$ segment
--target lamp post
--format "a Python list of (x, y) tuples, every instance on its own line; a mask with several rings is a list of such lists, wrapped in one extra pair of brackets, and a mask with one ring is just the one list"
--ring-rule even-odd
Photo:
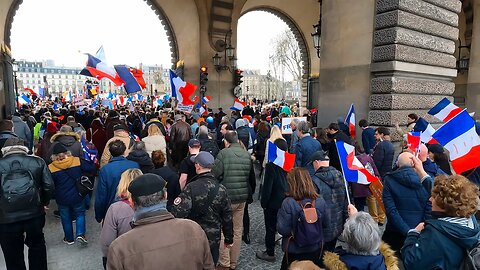
[(267, 99), (269, 103), (270, 99), (270, 85), (271, 77), (270, 70), (268, 70), (267, 73), (267, 79), (268, 83), (267, 88), (268, 86), (267, 91)]
[(466, 49), (469, 50), (470, 48), (470, 46), (466, 45), (462, 45), (462, 42), (460, 38), (459, 40), (458, 55), (458, 59), (456, 64), (458, 72), (461, 73), (468, 71), (469, 67), (469, 59), (466, 55), (462, 57), (461, 51), (462, 53), (462, 49)]
[(314, 33), (311, 33), (311, 35), (313, 39), (314, 48), (317, 50), (317, 57), (320, 58), (321, 39), (321, 12), (322, 0), (319, 0), (320, 11), (319, 12), (319, 20), (317, 24), (315, 25), (313, 25), (314, 31)]
[[(229, 34), (231, 39), (232, 30), (229, 30), (225, 35), (224, 40), (217, 40), (216, 45), (219, 49), (218, 51), (219, 51), (223, 50), (224, 54), (223, 61), (223, 63), (221, 63), (222, 56), (221, 56), (217, 53), (212, 57), (214, 66), (217, 72), (219, 72), (222, 70), (228, 70), (231, 72), (236, 68), (237, 62), (237, 58), (235, 57), (235, 53), (234, 49), (236, 49), (230, 45), (232, 44), (226, 42), (228, 41)], [(231, 67), (227, 65), (227, 58), (231, 63)]]
[(16, 99), (14, 100), (18, 100), (18, 96), (19, 96), (18, 92), (17, 77), (18, 68), (18, 64), (17, 62), (13, 60), (12, 63), (12, 67), (14, 79), (14, 84), (16, 96)]

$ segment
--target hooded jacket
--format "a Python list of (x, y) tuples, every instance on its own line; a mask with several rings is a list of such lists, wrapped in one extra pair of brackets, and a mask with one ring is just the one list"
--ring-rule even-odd
[(465, 255), (465, 250), (470, 249), (477, 243), (480, 236), (480, 229), (475, 218), (439, 217), (441, 218), (428, 220), (425, 224), (424, 230), (419, 233), (414, 231), (409, 232), (401, 252), (403, 257), (403, 262), (406, 269), (460, 269), (460, 265)]
[(424, 169), (428, 175), (429, 174), (433, 178), (439, 175), (446, 175), (446, 173), (442, 170), (440, 168), (437, 164), (433, 162), (429, 159), (427, 158), (422, 164)]
[(81, 177), (83, 172), (89, 172), (93, 171), (94, 167), (93, 163), (83, 160), (77, 157), (70, 156), (62, 160), (56, 160), (51, 163), (48, 167), (52, 175), (52, 177), (56, 187), (55, 198), (58, 205), (67, 206), (73, 206), (78, 204), (84, 199), (79, 193), (76, 187), (76, 183), (77, 179)]
[(26, 122), (25, 122), (18, 116), (12, 116), (12, 120), (14, 125), (14, 131), (16, 135), (25, 141), (25, 143), (30, 150), (31, 148), (30, 141), (32, 138), (32, 134)]
[[(384, 180), (384, 186), (382, 195), (387, 217), (389, 221), (386, 226), (386, 230), (390, 230), (398, 232), (406, 236), (408, 231), (414, 228), (420, 223), (430, 218), (431, 204), (429, 200), (430, 194), (422, 184), (419, 177), (411, 167), (403, 167), (385, 175)], [(432, 181), (430, 178), (423, 181)]]
[(57, 132), (57, 133), (53, 135), (50, 139), (52, 143), (48, 152), (46, 161), (48, 165), (52, 162), (50, 158), (51, 157), (54, 146), (59, 143), (63, 145), (67, 150), (71, 152), (72, 156), (77, 157), (83, 157), (83, 152), (80, 141), (80, 137), (77, 133), (73, 132)]
[(146, 151), (140, 150), (134, 150), (129, 153), (127, 157), (128, 160), (134, 161), (139, 164), (141, 170), (144, 174), (149, 172), (154, 169), (154, 165), (149, 155)]
[(369, 256), (355, 255), (348, 253), (343, 250), (339, 252), (334, 253), (330, 252), (326, 252), (323, 258), (324, 264), (327, 270), (346, 270), (351, 269), (374, 270), (398, 270), (398, 260), (395, 255), (394, 251), (386, 244), (383, 242), (380, 246), (380, 254), (373, 256)]
[(347, 205), (348, 205), (344, 181), (341, 172), (330, 166), (328, 167), (320, 167), (312, 177), (314, 183), (320, 196), (325, 200), (327, 206), (326, 209), (330, 217), (330, 221), (328, 226), (323, 227), (325, 242), (328, 242), (334, 240), (342, 233), (345, 222), (348, 216), (347, 211)]

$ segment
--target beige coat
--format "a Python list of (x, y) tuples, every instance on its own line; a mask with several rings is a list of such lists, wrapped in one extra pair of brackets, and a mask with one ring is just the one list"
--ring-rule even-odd
[(119, 140), (123, 141), (124, 142), (126, 146), (126, 150), (124, 155), (126, 156), (129, 154), (130, 150), (131, 139), (128, 133), (124, 131), (115, 131), (114, 133), (114, 137), (113, 137), (107, 141), (104, 152), (103, 153), (100, 162), (100, 167), (102, 167), (107, 164), (110, 160), (111, 159), (111, 155), (109, 149), (109, 145), (112, 141)]
[(155, 135), (151, 136), (148, 136), (142, 139), (143, 142), (145, 142), (146, 151), (149, 155), (151, 157), (152, 152), (157, 150), (161, 150), (166, 158), (167, 156), (166, 144), (165, 137), (161, 135)]
[(180, 270), (190, 270), (215, 269), (207, 238), (202, 228), (196, 223), (190, 220), (174, 218), (173, 215), (165, 211), (160, 211), (155, 213), (151, 213), (148, 217), (141, 218), (133, 224), (133, 229), (114, 240), (110, 246), (107, 261), (107, 269), (112, 270), (155, 270), (159, 269)]

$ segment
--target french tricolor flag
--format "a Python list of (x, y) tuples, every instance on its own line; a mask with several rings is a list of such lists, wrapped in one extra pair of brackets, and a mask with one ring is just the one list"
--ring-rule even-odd
[(117, 73), (114, 67), (109, 66), (104, 62), (98, 58), (87, 53), (88, 58), (87, 62), (86, 67), (80, 74), (97, 78), (98, 79), (107, 78), (111, 80), (115, 84), (120, 87), (124, 82)]
[(345, 124), (348, 126), (350, 135), (354, 140), (356, 134), (355, 129), (355, 115), (354, 104), (352, 103), (348, 112), (347, 116), (345, 120)]
[(432, 136), (435, 132), (435, 130), (431, 125), (431, 124), (421, 117), (420, 117), (415, 124), (415, 125), (413, 129), (414, 132), (420, 132), (420, 141), (427, 144), (438, 144), (438, 142), (434, 140)]
[(455, 105), (446, 98), (443, 98), (440, 102), (431, 109), (427, 113), (434, 116), (443, 122), (447, 122), (462, 111), (462, 109)]
[(244, 108), (246, 104), (246, 102), (243, 102), (241, 101), (237, 98), (236, 97), (233, 105), (230, 109), (233, 110), (238, 111), (242, 111)]
[(204, 107), (199, 103), (196, 105), (196, 107), (199, 111), (200, 115), (206, 114), (206, 111)]
[(288, 172), (289, 171), (293, 168), (295, 161), (295, 154), (291, 154), (278, 148), (275, 144), (270, 141), (268, 141), (269, 144), (267, 156), (268, 157), (268, 161), (271, 162), (280, 167), (284, 170)]
[(123, 81), (124, 85), (123, 85), (127, 93), (129, 94), (141, 91), (142, 89), (140, 85), (137, 80), (126, 65), (115, 65), (114, 67), (118, 75), (121, 79)]
[(211, 99), (211, 97), (210, 96), (206, 96), (201, 98), (202, 103), (208, 103)]
[(180, 103), (186, 105), (193, 105), (196, 103), (190, 99), (190, 96), (195, 92), (196, 88), (196, 86), (191, 83), (183, 81), (180, 77), (178, 77), (171, 69), (170, 72), (170, 79), (172, 91), (172, 96), (176, 98), (179, 102)]
[(449, 151), (452, 166), (456, 173), (459, 174), (470, 169), (480, 166), (480, 139), (475, 130), (475, 122), (465, 109), (463, 110), (438, 129), (433, 135), (433, 138), (437, 141)]
[(351, 182), (362, 184), (369, 184), (378, 180), (378, 178), (373, 175), (366, 169), (364, 167), (360, 161), (356, 158), (355, 153), (355, 147), (342, 141), (335, 141), (336, 144), (345, 180)]
[(27, 95), (23, 94), (19, 96), (18, 99), (18, 103), (21, 105), (26, 104), (30, 104), (31, 102), (30, 98)]
[(407, 133), (407, 145), (409, 149), (415, 153), (419, 150), (419, 148), (421, 140), (421, 133), (419, 132), (411, 132)]

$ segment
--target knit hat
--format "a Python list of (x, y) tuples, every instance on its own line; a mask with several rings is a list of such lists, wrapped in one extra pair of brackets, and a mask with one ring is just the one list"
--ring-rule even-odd
[(155, 174), (147, 173), (136, 178), (129, 184), (128, 190), (134, 198), (135, 197), (150, 195), (163, 190), (166, 185), (166, 181), (161, 177)]
[(58, 130), (58, 129), (55, 122), (51, 121), (53, 122), (49, 122), (47, 125), (46, 131), (49, 133), (53, 133), (52, 134), (57, 132)]
[(64, 153), (68, 151), (68, 150), (65, 146), (60, 143), (56, 143), (53, 148), (52, 154), (57, 155), (61, 153)]

